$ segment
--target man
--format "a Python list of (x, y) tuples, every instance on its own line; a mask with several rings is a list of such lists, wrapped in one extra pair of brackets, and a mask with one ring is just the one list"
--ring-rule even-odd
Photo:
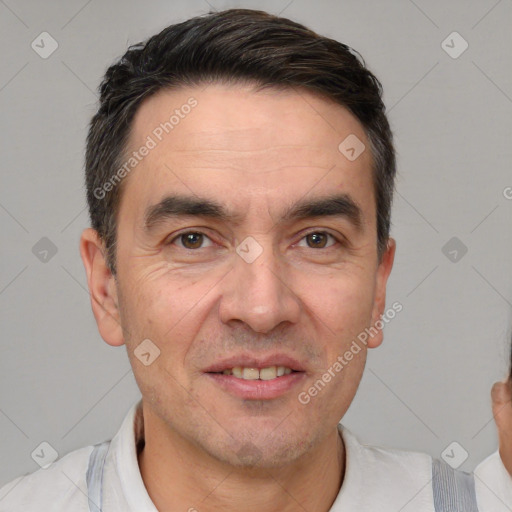
[(504, 465), (512, 477), (512, 373), (505, 382), (499, 382), (494, 385), (492, 391), (493, 412), (498, 429), (499, 440), (500, 448), (499, 453)]
[(495, 383), (491, 392), (493, 414), (498, 430), (499, 450), (488, 457), (475, 468), (475, 483), (479, 510), (512, 510), (512, 360), (509, 376), (505, 381)]
[(386, 285), (393, 263), (396, 242), (388, 235), (396, 165), (391, 132), (384, 112), (380, 83), (347, 46), (320, 36), (293, 22), (257, 11), (230, 10), (172, 25), (145, 43), (133, 47), (108, 71), (102, 84), (99, 110), (92, 120), (87, 143), (86, 180), (92, 228), (84, 231), (79, 246), (87, 275), (93, 311), (102, 337), (112, 347), (125, 344), (143, 400), (133, 406), (113, 441), (72, 452), (46, 470), (18, 479), (0, 502), (0, 510), (147, 511), (339, 511), (344, 510), (415, 511), (447, 510), (450, 502), (466, 512), (476, 510), (472, 480), (423, 454), (364, 447), (339, 423), (354, 398), (364, 368), (367, 350), (382, 343), (382, 326), (400, 310), (399, 303), (385, 309)]

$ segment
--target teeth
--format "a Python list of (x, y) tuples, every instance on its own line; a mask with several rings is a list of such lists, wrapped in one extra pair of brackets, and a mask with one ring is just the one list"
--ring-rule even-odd
[(259, 370), (255, 368), (243, 368), (242, 373), (242, 378), (245, 380), (255, 380), (259, 379)]
[(238, 366), (231, 369), (227, 369), (222, 372), (225, 375), (229, 375), (246, 380), (271, 380), (275, 378), (290, 374), (292, 371), (290, 368), (282, 366), (273, 366), (261, 369), (246, 367), (240, 367)]
[(275, 366), (271, 366), (273, 367), (264, 368), (259, 371), (259, 378), (262, 380), (269, 380), (273, 379), (277, 377), (277, 369)]

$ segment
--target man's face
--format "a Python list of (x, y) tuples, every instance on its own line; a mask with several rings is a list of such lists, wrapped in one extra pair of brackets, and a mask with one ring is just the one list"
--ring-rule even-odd
[[(118, 219), (117, 280), (115, 287), (123, 335), (104, 336), (111, 345), (126, 343), (133, 370), (144, 400), (144, 414), (158, 427), (219, 460), (232, 464), (255, 464), (266, 468), (294, 461), (327, 438), (347, 410), (355, 394), (365, 365), (366, 350), (362, 350), (305, 405), (297, 396), (310, 388), (349, 348), (353, 340), (383, 313), (386, 280), (391, 268), (393, 248), (389, 248), (380, 265), (377, 257), (376, 214), (369, 143), (359, 122), (346, 109), (306, 92), (268, 90), (255, 92), (249, 87), (216, 85), (161, 92), (143, 103), (134, 120), (129, 146), (131, 152), (146, 144), (150, 135), (156, 144), (125, 180)], [(368, 148), (351, 162), (337, 147), (350, 134), (355, 135)], [(160, 349), (160, 355), (147, 367), (133, 354), (138, 345), (147, 338)], [(157, 129), (177, 109), (188, 103), (192, 96), (198, 104), (167, 133)], [(208, 200), (219, 207), (180, 213), (187, 204), (168, 198), (182, 196), (203, 205)], [(246, 367), (245, 376), (259, 380), (245, 380), (229, 373), (235, 367)], [(335, 199), (319, 207), (296, 209), (298, 205)], [(283, 366), (295, 371), (274, 377), (273, 367)], [(380, 343), (380, 334), (368, 346)]]

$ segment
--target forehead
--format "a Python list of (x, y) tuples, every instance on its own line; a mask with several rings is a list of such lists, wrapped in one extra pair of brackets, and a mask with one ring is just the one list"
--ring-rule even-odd
[[(339, 146), (346, 138), (355, 136), (369, 149), (369, 145), (361, 124), (347, 109), (310, 92), (294, 89), (279, 90), (271, 89), (256, 91), (252, 86), (211, 84), (207, 86), (162, 91), (142, 103), (134, 119), (128, 145), (127, 159), (134, 151), (139, 153), (140, 160), (126, 179), (121, 207), (141, 214), (147, 206), (160, 200), (167, 194), (182, 192), (204, 196), (224, 197), (227, 204), (243, 209), (250, 204), (258, 204), (257, 197), (268, 206), (285, 197), (301, 196), (310, 191), (316, 194), (339, 192), (349, 192), (358, 197), (361, 208), (370, 207), (373, 196), (370, 150), (366, 150), (352, 162), (340, 151)], [(150, 148), (142, 159), (139, 150), (145, 146)]]

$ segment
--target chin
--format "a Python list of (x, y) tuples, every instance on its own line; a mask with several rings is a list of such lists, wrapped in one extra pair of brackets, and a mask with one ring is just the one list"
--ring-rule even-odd
[(270, 469), (286, 466), (295, 461), (310, 450), (314, 442), (305, 440), (304, 436), (294, 436), (289, 432), (282, 431), (278, 436), (272, 436), (272, 429), (267, 434), (263, 429), (248, 435), (247, 430), (240, 436), (234, 435), (225, 440), (226, 444), (221, 447), (217, 445), (214, 450), (208, 450), (212, 456), (223, 462), (235, 467), (251, 469)]

